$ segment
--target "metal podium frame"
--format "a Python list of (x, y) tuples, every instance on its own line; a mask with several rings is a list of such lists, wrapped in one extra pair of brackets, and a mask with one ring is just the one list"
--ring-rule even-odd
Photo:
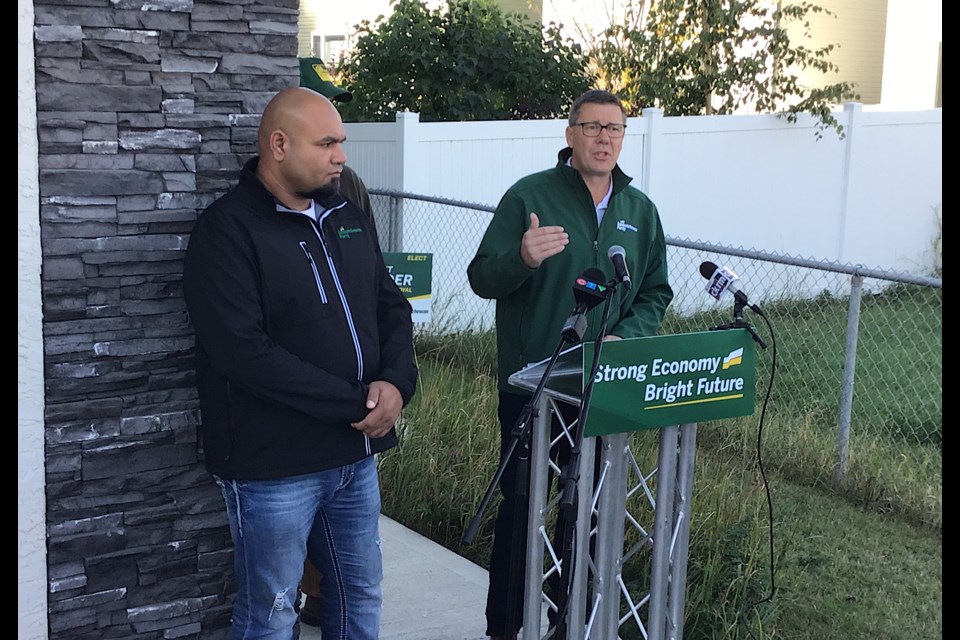
[[(630, 451), (628, 431), (600, 437), (586, 437), (582, 440), (574, 549), (573, 578), (569, 582), (567, 638), (550, 640), (617, 640), (622, 626), (635, 624), (644, 640), (682, 640), (683, 630), (691, 497), (695, 462), (696, 423), (659, 428), (658, 466), (645, 474)], [(551, 469), (556, 478), (562, 472), (550, 458), (550, 422), (555, 413), (563, 426), (559, 437), (573, 441), (576, 422), (565, 424), (557, 407), (559, 401), (579, 406), (583, 370), (580, 344), (562, 353), (538, 403), (531, 434), (531, 477), (526, 545), (527, 559), (524, 581), (523, 640), (543, 639), (543, 606), (557, 609), (544, 590), (547, 579), (562, 569), (561, 550), (553, 548), (549, 527), (551, 513), (559, 507), (560, 495), (549, 498), (548, 475)], [(650, 587), (644, 592), (632, 593), (622, 578), (624, 564), (648, 549), (651, 555)], [(510, 376), (510, 385), (534, 391), (545, 364), (537, 362)], [(653, 508), (653, 522), (645, 526), (627, 510), (628, 497), (640, 492)], [(628, 523), (641, 537), (630, 549), (624, 549), (625, 530)], [(598, 474), (594, 469), (597, 446), (601, 447)], [(594, 541), (595, 556), (590, 557), (591, 537)]]

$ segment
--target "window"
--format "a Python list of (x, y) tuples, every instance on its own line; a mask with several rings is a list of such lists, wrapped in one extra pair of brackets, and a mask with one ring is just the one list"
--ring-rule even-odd
[(312, 55), (321, 58), (329, 67), (335, 65), (345, 53), (347, 48), (346, 43), (346, 37), (343, 35), (312, 35)]
[(346, 52), (346, 38), (342, 35), (329, 35), (324, 37), (323, 56), (323, 60), (327, 61), (331, 64), (336, 64)]

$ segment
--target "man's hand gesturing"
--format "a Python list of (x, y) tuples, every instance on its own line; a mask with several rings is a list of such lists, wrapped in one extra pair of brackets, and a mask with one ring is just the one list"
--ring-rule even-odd
[(529, 267), (535, 269), (547, 258), (557, 254), (564, 250), (569, 241), (568, 235), (561, 226), (550, 226), (540, 227), (538, 215), (531, 211), (530, 216), (531, 225), (522, 236), (520, 251), (522, 261)]

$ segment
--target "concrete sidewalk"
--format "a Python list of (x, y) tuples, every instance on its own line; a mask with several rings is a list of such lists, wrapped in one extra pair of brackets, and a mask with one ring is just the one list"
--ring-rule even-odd
[[(440, 545), (386, 517), (381, 515), (380, 524), (384, 562), (383, 607), (380, 640), (486, 640), (484, 614), (488, 576), (486, 570)], [(301, 625), (300, 640), (321, 640), (319, 628)]]

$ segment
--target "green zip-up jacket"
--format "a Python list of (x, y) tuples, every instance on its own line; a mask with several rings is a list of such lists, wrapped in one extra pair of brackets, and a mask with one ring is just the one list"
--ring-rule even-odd
[[(618, 285), (608, 320), (607, 333), (627, 339), (655, 335), (674, 294), (668, 282), (665, 239), (657, 208), (645, 194), (628, 184), (633, 180), (616, 167), (613, 172), (613, 190), (605, 213), (599, 226), (593, 199), (579, 172), (565, 163), (573, 151), (567, 147), (560, 152), (556, 167), (522, 178), (505, 193), (467, 270), (470, 286), (479, 297), (496, 300), (496, 324), (498, 359), (498, 388), (503, 392), (526, 393), (508, 383), (508, 376), (525, 366), (550, 357), (561, 338), (563, 326), (576, 305), (572, 287), (577, 277), (590, 267), (600, 269), (610, 281), (615, 270), (606, 253), (613, 244), (623, 246), (633, 287), (629, 290)], [(524, 264), (520, 255), (521, 237), (530, 225), (530, 213), (536, 213), (542, 226), (563, 226), (570, 240), (562, 252), (546, 259), (534, 270)], [(584, 341), (592, 341), (598, 333), (603, 303), (590, 310)]]

